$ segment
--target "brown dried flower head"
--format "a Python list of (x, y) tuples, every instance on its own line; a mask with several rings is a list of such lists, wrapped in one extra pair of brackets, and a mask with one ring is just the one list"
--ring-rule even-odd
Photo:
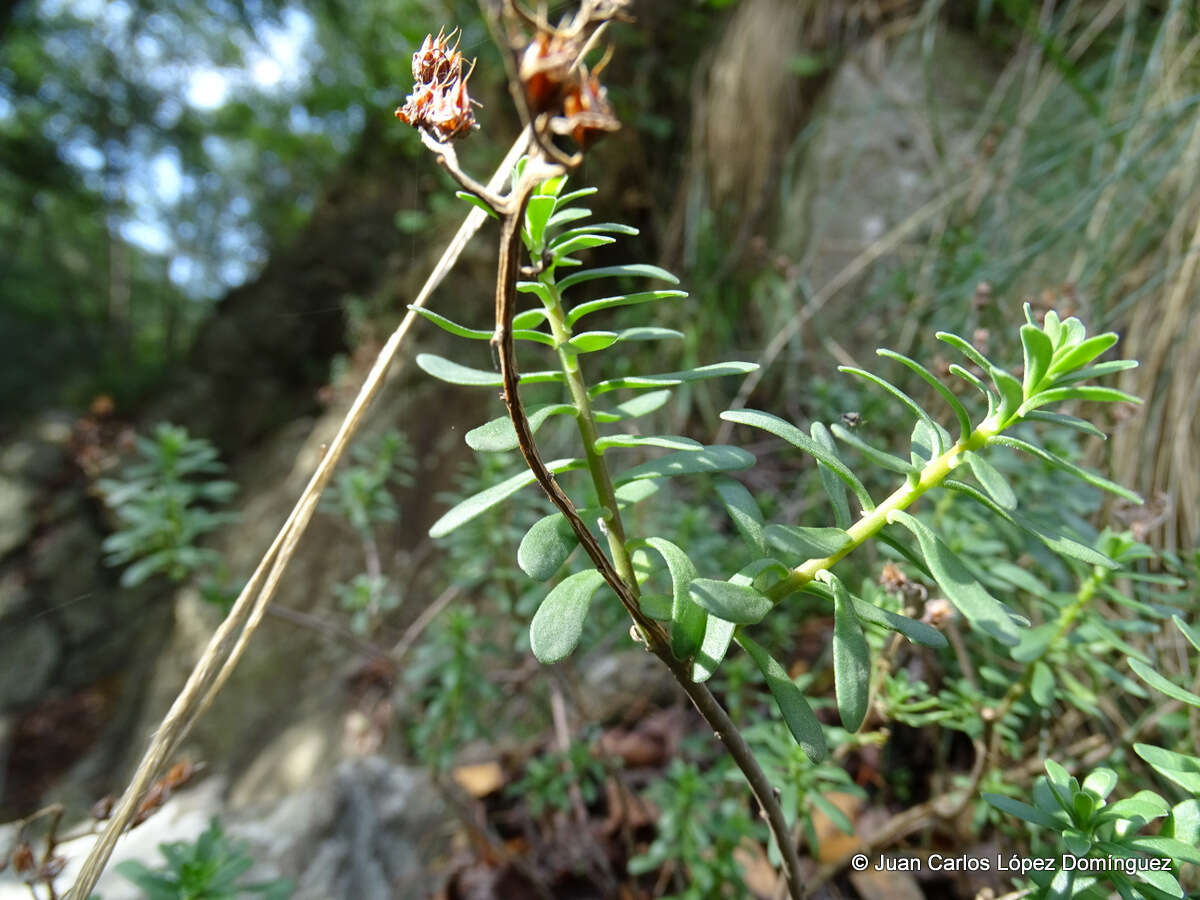
[(30, 844), (26, 841), (20, 841), (12, 852), (11, 863), (16, 874), (21, 875), (31, 872), (36, 867), (36, 861)]
[(464, 59), (458, 48), (455, 31), (448, 35), (427, 35), (421, 46), (413, 56), (412, 67), (414, 86), (404, 105), (395, 111), (396, 117), (410, 126), (427, 130), (441, 143), (461, 137), (477, 127), (473, 108), (476, 104), (469, 96), (466, 85), (472, 70), (464, 71)]

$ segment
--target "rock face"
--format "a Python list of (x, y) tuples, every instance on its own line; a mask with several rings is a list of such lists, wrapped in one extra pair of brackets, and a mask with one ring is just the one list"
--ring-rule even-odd
[(68, 454), (70, 426), (52, 415), (32, 424), (0, 452), (0, 661), (0, 808), (16, 815), (23, 812), (88, 749), (93, 752), (92, 774), (108, 769), (125, 742), (123, 710), (131, 709), (143, 692), (138, 666), (160, 642), (170, 616), (162, 585), (129, 590), (117, 586), (117, 573), (103, 564), (100, 547), (104, 534), (95, 501), (88, 495), (86, 482)]
[[(793, 186), (783, 197), (775, 251), (792, 262), (814, 293), (822, 289), (864, 252), (924, 206), (962, 181), (969, 173), (976, 136), (971, 133), (997, 76), (975, 44), (961, 35), (939, 30), (927, 56), (917, 34), (887, 46), (872, 41), (852, 52), (836, 71), (813, 119), (812, 136), (802, 135), (796, 149), (806, 152), (786, 154), (793, 166), (781, 174), (781, 184)], [(826, 330), (832, 331), (839, 321), (853, 321), (861, 314), (855, 296), (877, 284), (885, 273), (875, 265), (869, 277), (851, 279), (829, 301), (821, 317)], [(941, 220), (933, 213), (907, 233), (898, 247), (928, 233)], [(864, 346), (874, 346), (876, 339), (871, 333)]]
[[(328, 900), (333, 897), (360, 900), (414, 900), (432, 895), (437, 885), (434, 867), (448, 856), (452, 831), (446, 805), (424, 771), (392, 764), (379, 757), (345, 761), (306, 787), (267, 807), (230, 814), (223, 811), (224, 779), (212, 778), (171, 798), (163, 808), (122, 840), (96, 891), (107, 900), (137, 900), (145, 895), (112, 868), (121, 861), (136, 860), (153, 869), (165, 865), (157, 846), (164, 843), (193, 842), (208, 826), (213, 817), (219, 818), (226, 836), (243, 845), (256, 864), (243, 878), (246, 883), (286, 878), (296, 887), (291, 900)], [(65, 847), (69, 862), (57, 885), (65, 889), (76, 876), (91, 844), (80, 840)], [(0, 877), (0, 900), (27, 898), (28, 892), (7, 874)], [(12, 825), (0, 827), (0, 849), (12, 843)]]

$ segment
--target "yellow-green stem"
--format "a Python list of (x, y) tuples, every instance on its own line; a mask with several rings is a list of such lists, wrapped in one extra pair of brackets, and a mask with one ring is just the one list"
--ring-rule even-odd
[(962, 453), (981, 449), (1005, 428), (1003, 424), (993, 423), (990, 419), (979, 426), (964, 440), (960, 440), (943, 453), (929, 461), (920, 471), (918, 479), (914, 482), (907, 482), (896, 490), (870, 512), (866, 512), (846, 531), (851, 539), (842, 549), (824, 558), (810, 559), (793, 569), (791, 573), (768, 591), (768, 596), (776, 602), (812, 582), (822, 570), (826, 570), (872, 538), (887, 524), (891, 513), (905, 509), (932, 488), (942, 483), (962, 460)]
[(616, 569), (636, 597), (638, 588), (630, 557), (626, 548), (626, 539), (613, 483), (602, 453), (595, 447), (599, 436), (589, 394), (579, 361), (579, 355), (568, 343), (572, 333), (562, 306), (560, 295), (552, 277), (543, 276), (541, 280), (546, 287), (549, 301), (544, 303), (551, 332), (576, 412), (577, 427), (584, 447), (585, 458), (602, 511), (605, 532)]

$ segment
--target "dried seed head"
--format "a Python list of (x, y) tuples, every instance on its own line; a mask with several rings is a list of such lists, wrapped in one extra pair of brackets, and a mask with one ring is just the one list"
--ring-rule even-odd
[(456, 30), (447, 36), (440, 32), (436, 38), (428, 34), (413, 58), (412, 67), (414, 86), (404, 105), (395, 111), (395, 116), (407, 125), (428, 130), (438, 141), (443, 142), (461, 137), (477, 127), (473, 109), (474, 104), (467, 90), (467, 82), (470, 76), (469, 69), (465, 74), (462, 54), (458, 50), (458, 41), (450, 42), (458, 34)]
[(109, 795), (102, 798), (94, 804), (91, 810), (91, 814), (94, 819), (98, 821), (106, 821), (111, 815), (115, 801), (113, 795)]
[(35, 858), (30, 844), (26, 841), (22, 841), (17, 844), (12, 853), (11, 858), (11, 863), (16, 874), (21, 875), (29, 873), (35, 868), (36, 864)]
[(45, 861), (41, 866), (38, 873), (38, 877), (41, 881), (48, 882), (52, 882), (64, 869), (67, 861), (65, 857), (60, 855), (54, 855)]

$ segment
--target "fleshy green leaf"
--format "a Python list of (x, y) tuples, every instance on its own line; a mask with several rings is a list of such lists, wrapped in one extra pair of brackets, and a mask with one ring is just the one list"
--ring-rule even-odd
[(671, 477), (682, 475), (740, 470), (752, 467), (756, 459), (753, 455), (739, 447), (724, 445), (714, 445), (695, 451), (679, 451), (635, 466), (617, 475), (614, 480), (616, 484), (624, 484), (637, 479)]
[(614, 243), (614, 238), (602, 235), (590, 233), (585, 233), (563, 240), (556, 240), (550, 246), (553, 256), (557, 259), (578, 251), (589, 249)]
[(673, 600), (670, 596), (655, 594), (643, 594), (638, 599), (639, 606), (643, 613), (649, 617), (661, 621), (670, 621), (672, 612)]
[(1025, 324), (1020, 330), (1024, 356), (1023, 392), (1026, 397), (1031, 396), (1040, 385), (1049, 368), (1053, 354), (1053, 345), (1049, 337), (1034, 324)]
[(1118, 335), (1110, 332), (1087, 339), (1059, 355), (1050, 367), (1049, 373), (1052, 377), (1080, 369), (1105, 352), (1119, 341)]
[(742, 484), (731, 479), (721, 479), (716, 485), (716, 490), (740, 535), (760, 555), (766, 554), (766, 545), (764, 537), (762, 513), (752, 495)]
[(672, 329), (654, 326), (638, 326), (622, 330), (619, 334), (620, 341), (644, 341), (668, 339), (680, 339), (685, 336), (682, 332)]
[(593, 331), (576, 334), (568, 342), (568, 346), (581, 353), (595, 352), (606, 349), (619, 341), (620, 337), (616, 332), (606, 331)]
[(944, 635), (931, 625), (876, 606), (852, 595), (854, 609), (861, 621), (876, 625), (901, 634), (911, 641), (918, 644), (936, 649), (948, 647), (948, 642)]
[[(516, 432), (508, 415), (490, 421), (466, 433), (465, 440), (468, 446), (479, 452), (507, 452), (515, 449), (519, 446)], [(570, 404), (548, 404), (531, 407), (526, 411), (531, 432), (535, 433), (547, 419), (555, 415), (575, 413), (575, 407)]]
[(772, 524), (765, 529), (765, 537), (769, 544), (785, 553), (793, 565), (812, 559), (823, 559), (834, 555), (852, 543), (851, 536), (839, 528), (821, 527), (803, 527)]
[(1082, 789), (1089, 792), (1096, 798), (1100, 800), (1105, 800), (1116, 786), (1118, 781), (1117, 774), (1111, 769), (1101, 767), (1094, 770), (1086, 776), (1081, 785)]
[(1182, 841), (1167, 837), (1137, 835), (1125, 839), (1124, 844), (1131, 849), (1149, 853), (1155, 856), (1171, 859), (1196, 865), (1200, 865), (1200, 848)]
[[(925, 422), (931, 432), (938, 433), (932, 419), (925, 410), (903, 391), (883, 378), (863, 369), (851, 366), (839, 366), (838, 371), (846, 373), (856, 375), (875, 384), (883, 389), (911, 411), (919, 419)], [(940, 446), (936, 452), (940, 453), (945, 451), (946, 447)]]
[(692, 600), (713, 615), (738, 625), (750, 625), (761, 621), (774, 606), (769, 599), (749, 585), (709, 579), (697, 578), (692, 581), (689, 590)]
[(1001, 435), (992, 439), (991, 443), (1021, 450), (1035, 456), (1054, 467), (1067, 472), (1093, 486), (1110, 492), (1139, 504), (1143, 502), (1138, 494), (1094, 472), (1084, 469), (1065, 459), (1038, 446), (1017, 438)]
[(972, 485), (949, 478), (944, 483), (945, 487), (965, 494), (1016, 526), (1031, 534), (1056, 553), (1072, 558), (1089, 565), (1097, 565), (1112, 569), (1120, 568), (1120, 564), (1096, 550), (1071, 538), (1048, 526), (1045, 526), (1015, 512), (1009, 512), (998, 505), (992, 499)]
[(561, 279), (557, 282), (560, 292), (564, 292), (569, 288), (577, 284), (598, 279), (612, 277), (629, 277), (657, 279), (672, 284), (679, 284), (679, 279), (667, 270), (657, 266), (645, 264), (631, 264), (583, 270)]
[(868, 710), (871, 672), (869, 648), (849, 593), (839, 579), (831, 575), (829, 581), (834, 593), (834, 630), (832, 650), (833, 654), (836, 698), (840, 717), (845, 728), (853, 733), (861, 727)]
[(1200, 758), (1189, 756), (1151, 745), (1135, 744), (1134, 749), (1136, 753), (1160, 774), (1179, 785), (1192, 794), (1200, 797)]
[[(635, 235), (639, 234), (639, 230), (634, 227), (617, 223), (611, 223), (605, 222), (579, 227), (561, 232), (552, 243), (552, 248), (560, 241), (565, 241), (584, 234), (606, 234)], [(591, 211), (581, 209), (568, 211), (572, 213), (583, 212), (583, 216), (574, 215), (570, 219), (564, 218), (562, 222), (554, 221), (562, 214), (558, 213), (551, 219), (551, 226), (556, 225), (586, 217)]]
[(735, 638), (751, 657), (762, 673), (791, 733), (808, 758), (814, 762), (820, 762), (825, 757), (827, 750), (822, 728), (800, 690), (791, 679), (782, 665), (763, 648), (743, 633), (738, 633)]
[(1074, 416), (1042, 410), (1035, 410), (1025, 415), (1026, 420), (1040, 421), (1072, 428), (1097, 437), (1107, 441), (1107, 434), (1088, 421)]
[(861, 439), (851, 431), (834, 422), (830, 427), (834, 436), (845, 443), (855, 448), (869, 460), (884, 469), (906, 476), (919, 475), (919, 468), (911, 463), (877, 448)]
[(701, 684), (714, 674), (726, 655), (737, 626), (712, 614), (707, 617), (705, 632), (701, 646), (695, 657), (692, 674), (693, 681)]
[(551, 195), (536, 195), (529, 198), (527, 205), (523, 232), (527, 245), (536, 252), (544, 245), (545, 231), (546, 226), (558, 203), (558, 199)]
[(518, 548), (517, 558), (519, 567), (532, 579), (539, 582), (547, 581), (561, 568), (578, 544), (578, 540), (570, 524), (561, 513), (555, 513), (538, 520), (525, 534)]
[(535, 307), (516, 314), (513, 319), (512, 328), (525, 330), (534, 328), (540, 325), (546, 318), (547, 314), (545, 309), (540, 307)]
[(1017, 498), (1011, 487), (1006, 480), (982, 454), (973, 451), (969, 451), (963, 454), (976, 478), (991, 497), (1002, 507), (1009, 510), (1015, 509), (1017, 505)]
[(1132, 796), (1117, 801), (1103, 808), (1097, 816), (1100, 822), (1121, 819), (1140, 821), (1144, 825), (1169, 814), (1170, 809), (1166, 801), (1153, 791), (1141, 790)]
[[(555, 302), (555, 298), (550, 286), (541, 281), (518, 281), (517, 288), (518, 293), (534, 293), (545, 306), (552, 306)], [(532, 314), (532, 310), (514, 316), (514, 327), (517, 320), (524, 316)], [(541, 313), (541, 318), (545, 318), (546, 314), (544, 309), (537, 311)]]
[[(473, 369), (433, 354), (423, 353), (416, 357), (417, 365), (428, 374), (445, 382), (462, 385), (488, 387), (499, 387), (504, 384), (500, 372)], [(527, 384), (565, 381), (561, 371), (544, 371), (521, 375), (520, 384)]]
[(1132, 658), (1128, 660), (1130, 667), (1139, 677), (1156, 690), (1167, 696), (1192, 706), (1200, 708), (1200, 696), (1182, 687), (1176, 685), (1149, 666), (1136, 659)]
[[(852, 520), (845, 487), (841, 480), (825, 463), (818, 461), (818, 474), (823, 489), (831, 504), (837, 528), (846, 529), (851, 527)], [(832, 436), (823, 423), (813, 422), (810, 426), (810, 433), (814, 442), (829, 455), (839, 459)]]
[(949, 600), (976, 626), (1000, 642), (1011, 646), (1019, 643), (1020, 631), (1009, 610), (987, 592), (955, 554), (925, 525), (907, 513), (897, 510), (889, 514), (889, 520), (902, 524), (910, 530), (917, 539), (930, 571)]
[(637, 395), (617, 405), (610, 412), (594, 408), (594, 414), (598, 422), (613, 422), (640, 417), (660, 408), (669, 401), (671, 393), (669, 389), (665, 389)]
[(795, 426), (776, 416), (756, 410), (744, 409), (721, 412), (721, 419), (761, 429), (777, 436), (799, 448), (823, 463), (855, 493), (866, 512), (874, 510), (875, 506), (861, 481), (833, 454), (828, 452), (818, 443), (807, 436)]
[(683, 371), (647, 376), (628, 376), (598, 382), (589, 389), (589, 396), (593, 397), (616, 389), (635, 389), (658, 388), (674, 386), (682, 383), (732, 375), (743, 375), (758, 369), (756, 364), (734, 361), (706, 365)]
[(1171, 810), (1170, 817), (1163, 829), (1162, 834), (1185, 842), (1195, 846), (1200, 846), (1200, 798), (1190, 798), (1175, 805)]
[(956, 349), (969, 360), (985, 372), (990, 372), (993, 368), (992, 363), (988, 360), (966, 340), (954, 333), (938, 331), (935, 335), (936, 339), (948, 344)]
[(603, 576), (596, 570), (590, 569), (569, 576), (552, 589), (542, 602), (534, 616), (530, 626), (530, 643), (533, 654), (543, 664), (552, 664), (566, 658), (575, 648), (580, 638), (593, 593), (605, 582)]
[[(501, 502), (536, 480), (532, 472), (525, 470), (503, 481), (469, 497), (447, 511), (430, 529), (429, 533), (432, 538), (440, 538)], [(585, 467), (584, 461), (576, 459), (560, 459), (547, 463), (546, 467), (552, 474)]]
[(1036, 704), (1044, 708), (1051, 706), (1055, 698), (1055, 680), (1051, 669), (1043, 662), (1039, 660), (1034, 664), (1030, 686), (1030, 695)]
[(576, 306), (568, 313), (566, 321), (568, 326), (574, 325), (580, 318), (589, 314), (606, 309), (666, 300), (682, 299), (687, 297), (687, 293), (683, 291), (666, 289), (664, 290), (648, 291), (611, 296), (583, 303)]
[(1174, 624), (1181, 633), (1193, 646), (1198, 651), (1200, 651), (1200, 632), (1189, 626), (1177, 615), (1171, 617)]
[(994, 384), (1001, 398), (1001, 403), (997, 413), (1002, 420), (1006, 420), (1021, 408), (1025, 396), (1020, 382), (1009, 373), (998, 367), (992, 367), (990, 374)]
[(1112, 388), (1085, 385), (1079, 386), (1053, 388), (1040, 392), (1024, 404), (1020, 411), (1022, 415), (1030, 411), (1046, 405), (1072, 400), (1079, 400), (1091, 402), (1127, 402), (1139, 405), (1143, 402), (1140, 398)]
[(671, 542), (659, 537), (651, 537), (644, 542), (656, 550), (667, 564), (672, 582), (673, 599), (671, 615), (670, 636), (672, 653), (679, 659), (692, 658), (700, 648), (706, 629), (707, 613), (690, 598), (689, 585), (698, 574), (695, 566), (684, 551)]
[(692, 439), (680, 436), (650, 436), (619, 434), (599, 438), (595, 444), (595, 449), (600, 452), (613, 448), (623, 448), (652, 447), (686, 451), (703, 449), (703, 445)]
[(971, 434), (972, 428), (969, 413), (958, 398), (932, 373), (918, 362), (902, 354), (881, 348), (876, 351), (879, 356), (897, 361), (901, 363), (917, 374), (937, 392), (952, 410), (957, 418), (960, 429), (960, 437), (964, 440)]
[(1038, 808), (1006, 796), (992, 793), (984, 792), (981, 797), (989, 804), (1007, 814), (1027, 822), (1056, 831), (1061, 831), (1067, 823), (1057, 817), (1045, 812)]
[(480, 209), (493, 219), (498, 219), (497, 213), (485, 202), (476, 196), (464, 191), (457, 191), (456, 196), (461, 199)]
[[(593, 213), (590, 209), (579, 207), (560, 209), (554, 213), (548, 221), (546, 226), (548, 231), (576, 221), (587, 218)], [(587, 228), (575, 229), (582, 232), (592, 230)], [(557, 236), (562, 238), (566, 231)]]

